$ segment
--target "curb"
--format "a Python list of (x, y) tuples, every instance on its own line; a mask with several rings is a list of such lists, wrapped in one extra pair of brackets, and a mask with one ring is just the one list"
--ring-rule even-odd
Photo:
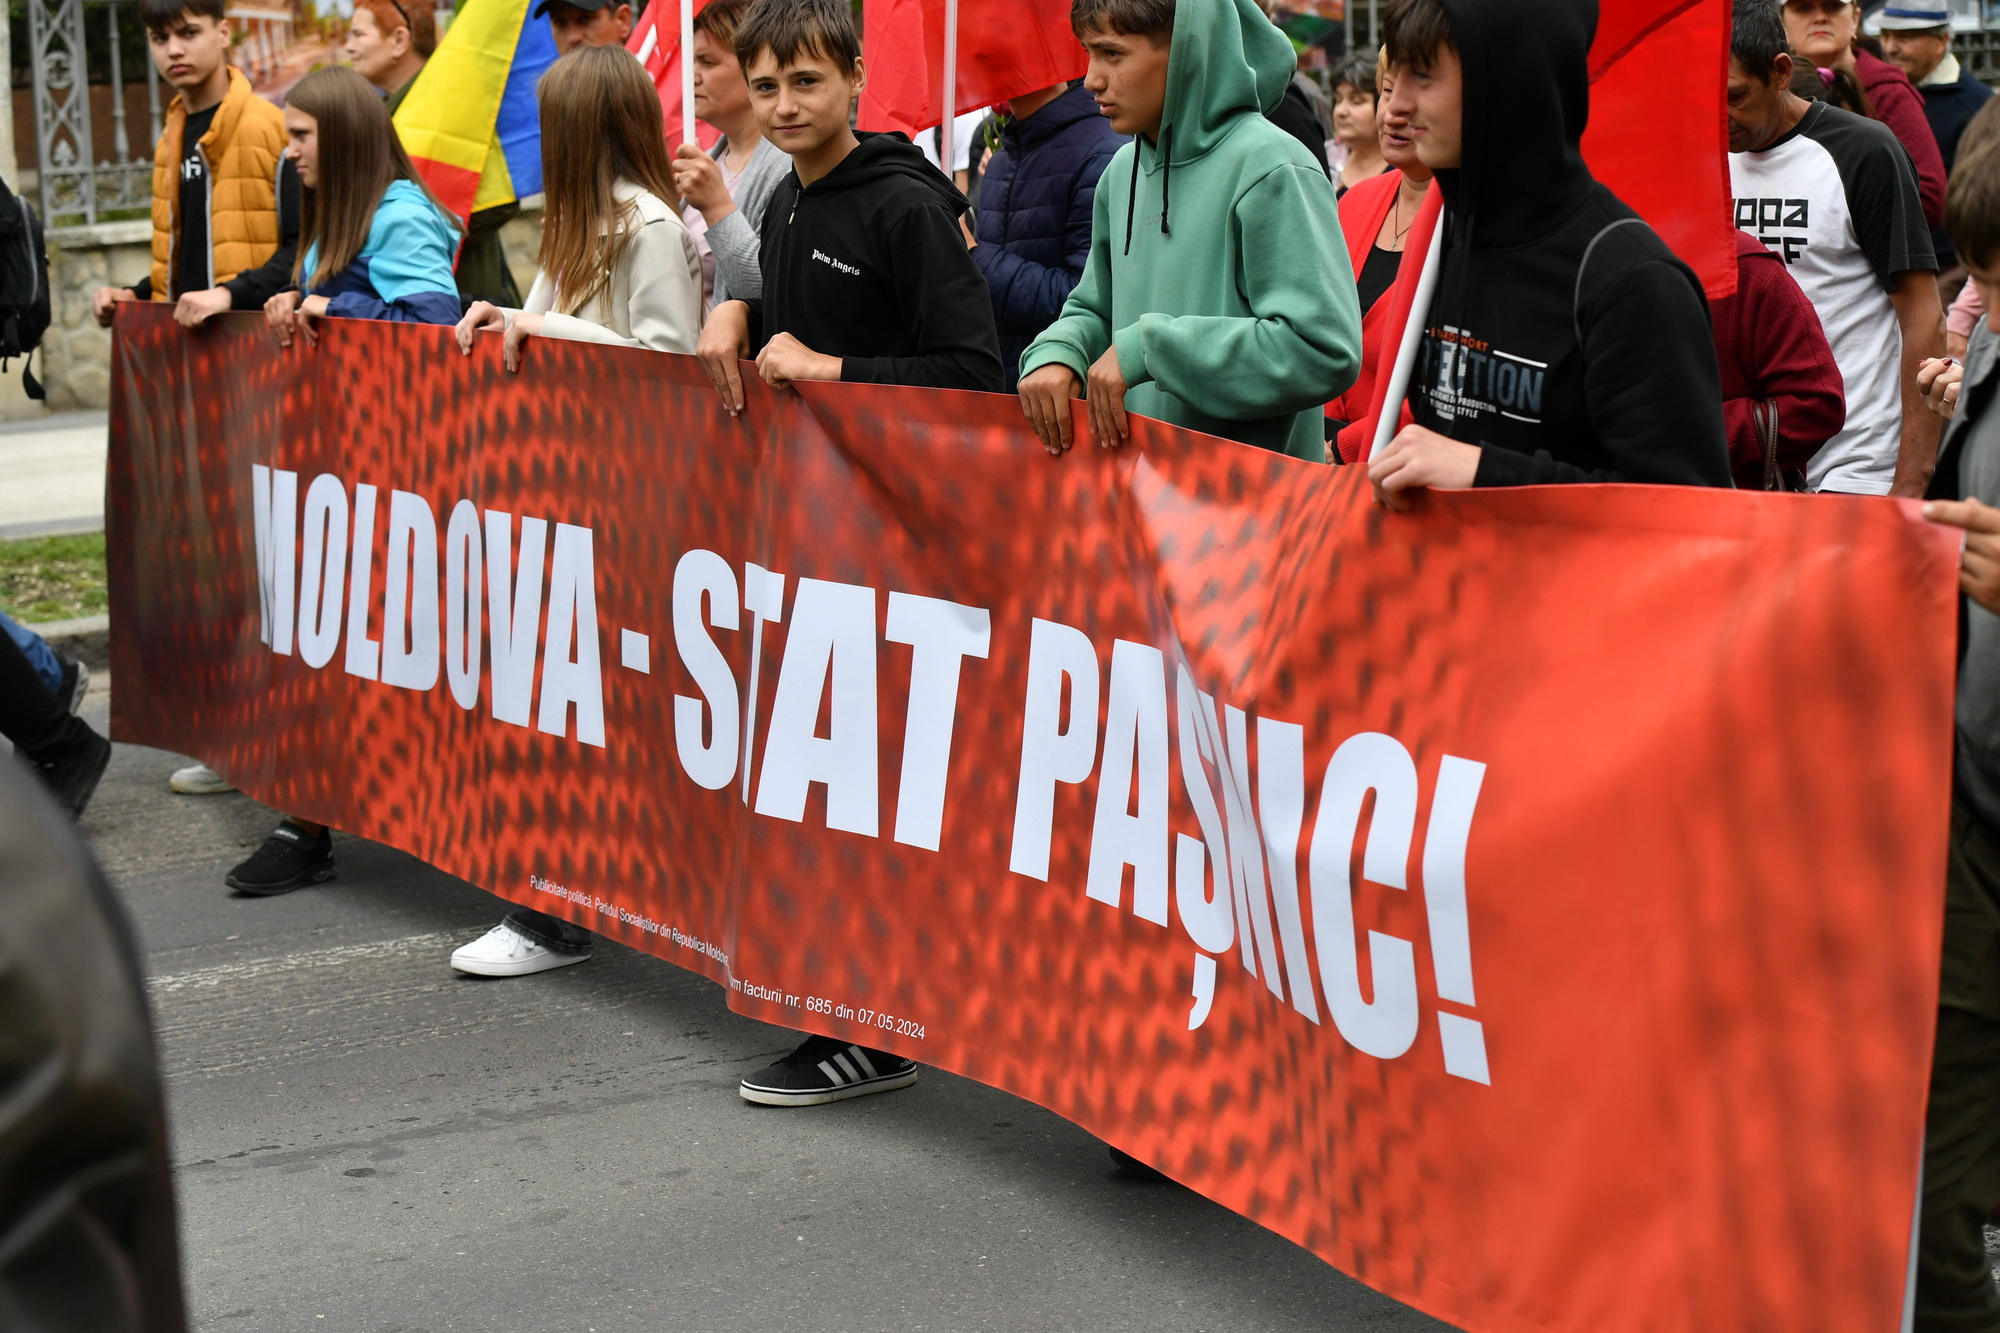
[(82, 660), (95, 672), (109, 671), (111, 665), (109, 653), (110, 623), (107, 614), (23, 626), (38, 634), (60, 654)]

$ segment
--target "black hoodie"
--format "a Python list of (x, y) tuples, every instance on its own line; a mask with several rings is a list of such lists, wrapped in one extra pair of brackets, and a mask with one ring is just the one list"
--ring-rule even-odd
[(1597, 24), (1597, 0), (1446, 0), (1464, 73), (1462, 167), (1436, 173), (1447, 204), (1444, 259), (1408, 401), (1419, 424), (1482, 447), (1477, 486), (1598, 481), (1731, 485), (1717, 365), (1706, 299), (1698, 281), (1649, 227), (1590, 174), (1579, 149), (1589, 107), (1588, 55)]
[(969, 206), (961, 193), (902, 134), (870, 134), (826, 176), (803, 188), (795, 170), (779, 183), (767, 207), (760, 233), (760, 263), (764, 278), (762, 300), (750, 301), (753, 341), (759, 349), (779, 332), (788, 332), (814, 352), (842, 357), (844, 381), (1001, 392), (1003, 383), (996, 328), (985, 280), (969, 256), (957, 219)]

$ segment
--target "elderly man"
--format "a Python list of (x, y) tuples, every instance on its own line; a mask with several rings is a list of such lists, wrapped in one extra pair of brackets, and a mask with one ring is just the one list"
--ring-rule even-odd
[(1875, 19), (1885, 57), (1904, 71), (1923, 96), (1926, 113), (1948, 173), (1955, 164), (1959, 139), (1971, 118), (1993, 93), (1952, 55), (1949, 14), (1943, 0), (1893, 0)]
[[(1960, 64), (1950, 50), (1951, 30), (1944, 0), (1893, 0), (1875, 19), (1885, 58), (1902, 70), (1923, 96), (1925, 113), (1937, 143), (1947, 174), (1954, 170), (1960, 138), (1974, 114), (1995, 94)], [(1943, 228), (1932, 229), (1939, 266), (1949, 280), (1955, 279), (1956, 256)]]

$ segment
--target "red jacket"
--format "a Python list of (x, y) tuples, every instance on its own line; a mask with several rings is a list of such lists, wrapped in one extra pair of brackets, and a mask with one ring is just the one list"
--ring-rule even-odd
[(1739, 489), (1762, 489), (1764, 481), (1763, 447), (1751, 412), (1754, 404), (1777, 399), (1779, 431), (1777, 452), (1780, 469), (1803, 469), (1810, 459), (1845, 423), (1844, 383), (1816, 312), (1779, 257), (1746, 232), (1736, 232), (1738, 284), (1736, 295), (1710, 302), (1724, 402), (1724, 419), (1733, 474)]
[[(1355, 383), (1347, 392), (1327, 406), (1327, 416), (1350, 423), (1338, 435), (1336, 443), (1340, 462), (1357, 462), (1367, 448), (1362, 436), (1365, 418), (1370, 411), (1377, 373), (1383, 356), (1383, 327), (1387, 319), (1393, 285), (1370, 309), (1363, 311), (1360, 372)], [(1403, 179), (1401, 171), (1387, 171), (1372, 177), (1349, 189), (1339, 201), (1340, 222), (1354, 273), (1358, 277), (1393, 206)]]
[(1935, 230), (1942, 227), (1946, 188), (1946, 173), (1939, 147), (1926, 114), (1924, 101), (1903, 71), (1863, 49), (1855, 49), (1857, 75), (1873, 107), (1876, 119), (1891, 129), (1908, 150), (1916, 171), (1922, 205), (1928, 224)]

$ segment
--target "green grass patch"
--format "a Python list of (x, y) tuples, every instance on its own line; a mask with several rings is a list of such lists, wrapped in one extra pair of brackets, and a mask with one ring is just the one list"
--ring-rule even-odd
[(100, 614), (107, 610), (105, 536), (98, 533), (0, 542), (0, 608), (19, 622), (34, 623)]

